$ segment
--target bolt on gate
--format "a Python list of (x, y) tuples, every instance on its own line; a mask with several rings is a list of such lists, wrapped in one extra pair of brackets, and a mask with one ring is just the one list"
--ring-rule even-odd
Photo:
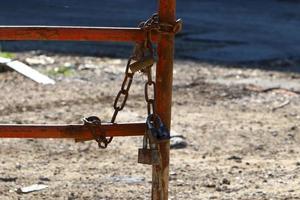
[[(38, 40), (59, 41), (103, 41), (126, 42), (135, 42), (135, 49), (133, 54), (129, 59), (126, 68), (124, 81), (114, 103), (114, 107), (115, 111), (110, 123), (101, 123), (100, 119), (94, 116), (85, 118), (83, 124), (63, 125), (22, 125), (4, 124), (0, 125), (0, 138), (71, 138), (77, 141), (94, 140), (98, 142), (99, 147), (104, 148), (111, 142), (113, 137), (134, 136), (144, 136), (144, 140), (143, 149), (139, 149), (139, 162), (152, 165), (152, 199), (159, 200), (168, 200), (169, 161), (169, 152), (170, 148), (169, 137), (171, 118), (172, 84), (173, 78), (173, 69), (174, 35), (181, 30), (181, 21), (175, 19), (176, 0), (159, 0), (158, 12), (145, 22), (141, 23), (138, 28), (104, 27), (36, 26), (0, 26), (0, 40), (29, 40), (34, 41)], [(125, 106), (133, 76), (138, 70), (147, 75), (147, 81), (145, 84), (145, 99), (147, 103), (148, 115), (146, 123), (115, 123), (118, 112), (122, 110)], [(152, 42), (157, 44), (156, 79), (152, 81), (151, 68), (154, 63), (154, 56)], [(148, 94), (152, 89), (152, 99)]]

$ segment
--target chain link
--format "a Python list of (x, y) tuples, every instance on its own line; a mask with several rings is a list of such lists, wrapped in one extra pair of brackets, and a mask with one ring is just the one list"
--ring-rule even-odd
[(176, 22), (172, 24), (168, 23), (164, 23), (160, 22), (159, 17), (160, 16), (156, 13), (152, 15), (153, 16), (146, 21), (140, 23), (139, 27), (146, 31), (156, 31), (160, 33), (161, 34), (167, 34), (172, 33), (170, 34), (175, 34), (181, 31), (182, 29), (182, 24), (183, 24), (181, 19), (176, 20)]
[[(121, 88), (116, 97), (113, 105), (114, 111), (111, 121), (111, 123), (114, 123), (118, 114), (125, 106), (129, 95), (129, 91), (133, 80), (134, 72), (130, 72), (130, 65), (133, 60), (139, 61), (144, 59), (147, 55), (154, 59), (154, 53), (153, 46), (151, 40), (151, 31), (158, 28), (159, 23), (158, 16), (159, 15), (155, 14), (145, 22), (140, 23), (139, 27), (146, 32), (147, 36), (145, 41), (142, 43), (137, 43), (134, 49), (133, 54), (128, 60), (127, 65), (125, 71), (125, 76)], [(145, 84), (145, 99), (147, 103), (148, 114), (155, 114), (155, 83), (152, 79), (151, 65), (146, 68), (141, 70), (145, 75), (146, 73), (148, 81)], [(149, 87), (153, 87), (152, 95), (154, 97), (152, 98), (149, 97)], [(122, 97), (122, 101), (120, 100)]]
[[(152, 77), (152, 66), (149, 67), (142, 71), (147, 76), (147, 80), (144, 87), (145, 99), (145, 100), (147, 104), (147, 110), (148, 116), (151, 115), (155, 118), (156, 114), (156, 101), (155, 103), (156, 97), (156, 85)], [(151, 40), (151, 32), (154, 30), (159, 30), (159, 19), (158, 14), (153, 14), (152, 17), (145, 22), (140, 23), (140, 28), (145, 31), (147, 35), (147, 39), (144, 44), (144, 48), (146, 48), (150, 55), (150, 56), (154, 58), (154, 49)], [(150, 92), (149, 91), (151, 87), (152, 89), (152, 93), (151, 97), (149, 96)]]
[[(151, 40), (151, 31), (155, 30), (159, 31), (160, 29), (158, 16), (159, 15), (155, 14), (145, 22), (142, 22), (139, 26), (146, 34), (146, 40), (141, 43), (136, 43), (133, 53), (128, 59), (125, 71), (125, 75), (120, 89), (116, 96), (114, 101), (113, 106), (114, 111), (110, 122), (114, 124), (118, 115), (119, 111), (123, 110), (126, 105), (127, 100), (129, 95), (130, 88), (132, 84), (134, 75), (135, 73), (130, 70), (130, 66), (133, 61), (140, 61), (148, 57), (154, 58), (154, 49)], [(152, 69), (153, 63), (145, 68), (140, 70), (143, 73), (147, 76), (147, 80), (145, 84), (144, 90), (145, 96), (145, 100), (147, 104), (147, 109), (148, 115), (156, 116), (155, 99), (156, 92), (155, 89), (155, 83), (152, 78)], [(100, 126), (100, 132), (103, 132), (100, 136), (96, 134), (96, 128), (101, 125), (101, 120), (96, 117), (90, 117), (84, 119), (84, 124), (88, 125), (95, 140), (97, 141), (100, 148), (106, 148), (111, 141), (112, 143), (113, 137), (106, 137)]]
[[(83, 120), (84, 124), (88, 126), (94, 138), (97, 142), (98, 143), (98, 147), (103, 149), (107, 148), (108, 144), (112, 141), (108, 140), (105, 136), (105, 132), (101, 129), (101, 121), (98, 117), (94, 116), (90, 116), (92, 117), (84, 118)], [(98, 131), (100, 130), (101, 135), (97, 134), (97, 129)]]
[(115, 121), (119, 111), (123, 110), (123, 109), (125, 106), (129, 95), (129, 91), (133, 80), (134, 73), (130, 71), (129, 67), (133, 59), (133, 56), (131, 56), (128, 60), (125, 71), (125, 75), (123, 80), (121, 88), (116, 97), (113, 105), (114, 111), (113, 115), (111, 119), (111, 123), (115, 123)]

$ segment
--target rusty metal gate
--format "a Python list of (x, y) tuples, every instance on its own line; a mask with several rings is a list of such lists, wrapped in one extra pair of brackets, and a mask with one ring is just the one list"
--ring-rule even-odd
[[(0, 40), (28, 40), (35, 41), (39, 40), (56, 41), (103, 41), (126, 42), (135, 42), (136, 46), (147, 43), (147, 49), (152, 42), (157, 44), (156, 80), (152, 81), (149, 70), (145, 70), (145, 66), (154, 64), (150, 61), (140, 60), (132, 64), (130, 58), (127, 67), (123, 84), (114, 104), (115, 112), (110, 123), (102, 123), (96, 118), (87, 118), (84, 124), (64, 125), (23, 125), (5, 124), (0, 125), (0, 138), (72, 138), (78, 141), (91, 140), (96, 139), (100, 147), (105, 148), (113, 137), (134, 136), (144, 136), (148, 125), (144, 122), (140, 123), (115, 123), (115, 118), (117, 114), (125, 105), (134, 71), (140, 70), (144, 70), (148, 76), (148, 81), (145, 86), (145, 98), (148, 104), (148, 114), (155, 107), (156, 114), (160, 117), (166, 128), (170, 130), (173, 71), (174, 36), (180, 29), (181, 25), (180, 21), (176, 20), (175, 12), (176, 8), (176, 0), (159, 0), (158, 14), (154, 16), (137, 28), (103, 27), (87, 27), (35, 26), (0, 26)], [(152, 199), (168, 200), (169, 160), (169, 156), (170, 144), (168, 139), (157, 142), (157, 150), (160, 161), (160, 165), (152, 164)], [(155, 101), (146, 95), (148, 90), (146, 87), (154, 86), (154, 91)], [(123, 95), (124, 100), (119, 104), (119, 98)], [(128, 72), (128, 66), (133, 71), (133, 73)], [(142, 66), (139, 66), (139, 62), (143, 62)]]

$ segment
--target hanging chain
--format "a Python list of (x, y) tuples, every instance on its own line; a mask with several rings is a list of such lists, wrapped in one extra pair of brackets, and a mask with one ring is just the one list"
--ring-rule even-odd
[[(182, 27), (182, 23), (181, 19), (177, 20), (175, 24), (170, 24), (160, 23), (159, 19), (159, 15), (155, 12), (147, 21), (139, 23), (139, 27), (146, 33), (146, 40), (142, 43), (137, 43), (134, 50), (133, 54), (128, 60), (125, 72), (125, 77), (123, 81), (121, 89), (117, 95), (114, 104), (114, 113), (111, 120), (111, 123), (114, 123), (118, 114), (118, 112), (122, 110), (125, 106), (126, 102), (128, 98), (129, 92), (130, 87), (133, 80), (135, 70), (130, 70), (131, 63), (133, 59), (138, 62), (143, 61), (146, 57), (150, 57), (154, 62), (154, 50), (151, 39), (151, 35), (152, 31), (156, 31), (160, 33), (176, 33), (180, 31)], [(157, 116), (156, 111), (156, 101), (155, 103), (156, 95), (156, 89), (155, 91), (156, 86), (153, 80), (152, 75), (152, 69), (153, 63), (146, 63), (146, 66), (140, 66), (140, 71), (147, 76), (147, 80), (145, 84), (145, 100), (147, 104), (147, 108), (148, 116), (151, 115), (155, 118)], [(123, 99), (121, 103), (122, 104), (118, 104), (119, 100), (123, 95)], [(149, 96), (150, 92), (148, 91), (152, 89), (152, 97)], [(112, 136), (110, 140), (111, 142)]]
[[(111, 121), (111, 123), (115, 123), (116, 118), (118, 114), (125, 106), (129, 95), (129, 91), (133, 80), (134, 72), (130, 68), (133, 60), (137, 62), (137, 63), (145, 59), (145, 57), (149, 56), (154, 59), (153, 47), (151, 40), (151, 31), (155, 28), (158, 23), (158, 15), (153, 15), (150, 19), (145, 22), (142, 22), (139, 26), (142, 30), (146, 32), (147, 36), (146, 40), (142, 43), (137, 43), (134, 49), (133, 54), (128, 60), (125, 71), (125, 76), (121, 88), (116, 97), (113, 105), (114, 111)], [(152, 79), (151, 68), (153, 64), (148, 65), (150, 66), (140, 66), (142, 67), (146, 67), (139, 70), (147, 75), (148, 80), (145, 85), (145, 99), (147, 103), (148, 113), (149, 114), (155, 113), (155, 83)], [(149, 98), (149, 87), (153, 87), (153, 98)], [(113, 137), (108, 138), (108, 143), (112, 142)]]
[[(128, 60), (125, 71), (125, 74), (124, 79), (122, 83), (121, 88), (116, 97), (113, 104), (114, 112), (110, 122), (115, 123), (116, 118), (119, 112), (120, 111), (124, 109), (127, 100), (129, 95), (129, 91), (133, 80), (133, 77), (134, 73), (130, 71), (130, 65), (134, 57), (135, 56), (131, 56)], [(98, 144), (99, 148), (107, 148), (108, 144), (112, 142), (113, 138), (114, 137), (107, 137), (105, 136), (105, 132), (101, 130), (101, 121), (98, 117), (92, 116), (91, 117), (85, 118), (84, 119), (83, 118), (84, 124), (88, 126), (94, 139), (95, 139)], [(102, 134), (97, 134), (96, 131), (99, 130), (99, 126), (100, 128), (100, 133)], [(81, 140), (76, 140), (79, 141)]]
[[(146, 33), (146, 40), (141, 43), (136, 43), (133, 53), (128, 59), (125, 71), (125, 75), (122, 83), (121, 88), (117, 94), (113, 105), (114, 111), (110, 122), (114, 124), (118, 115), (119, 111), (123, 110), (126, 105), (127, 100), (129, 95), (129, 91), (132, 83), (134, 75), (136, 71), (140, 71), (147, 76), (147, 80), (145, 84), (144, 89), (145, 100), (147, 104), (147, 108), (148, 116), (153, 116), (152, 120), (155, 121), (156, 113), (156, 104), (155, 100), (156, 98), (155, 83), (152, 77), (152, 67), (154, 63), (154, 49), (151, 40), (151, 31), (164, 32), (171, 32), (170, 30), (166, 31), (163, 27), (165, 26), (159, 23), (159, 18), (157, 14), (155, 14), (145, 22), (140, 23), (139, 27)], [(100, 148), (106, 148), (111, 141), (112, 143), (113, 137), (106, 137), (105, 132), (100, 129), (101, 135), (96, 134), (96, 130), (101, 124), (101, 120), (98, 118), (93, 116), (88, 118), (83, 119), (84, 124), (88, 125), (95, 140), (97, 141)], [(173, 30), (176, 24), (173, 26), (172, 24)]]
[[(133, 77), (134, 73), (130, 71), (130, 65), (134, 57), (135, 56), (131, 56), (128, 60), (125, 71), (125, 74), (124, 79), (122, 83), (121, 88), (116, 97), (113, 104), (114, 112), (110, 122), (115, 123), (116, 118), (119, 112), (120, 111), (124, 109), (127, 100), (129, 95), (129, 91), (133, 80)], [(107, 148), (108, 144), (112, 142), (113, 138), (114, 137), (107, 137), (105, 136), (105, 132), (101, 131), (99, 131), (103, 134), (96, 134), (96, 130), (95, 129), (99, 126), (101, 126), (101, 121), (99, 118), (92, 116), (93, 117), (85, 118), (83, 120), (85, 125), (88, 125), (95, 140), (97, 141), (99, 148)]]
[(130, 71), (130, 65), (133, 59), (133, 56), (131, 56), (128, 60), (125, 71), (125, 74), (123, 82), (121, 86), (121, 88), (116, 97), (113, 105), (114, 111), (113, 115), (111, 119), (111, 123), (115, 123), (115, 121), (119, 111), (123, 110), (123, 109), (125, 106), (129, 95), (129, 91), (133, 80), (134, 73)]
[[(145, 84), (144, 89), (145, 100), (147, 104), (147, 110), (148, 116), (152, 115), (152, 116), (156, 117), (156, 101), (155, 103), (156, 95), (156, 85), (152, 77), (152, 66), (151, 66), (141, 71), (147, 76), (147, 80)], [(145, 22), (140, 23), (139, 27), (146, 32), (147, 38), (145, 42), (144, 43), (144, 48), (147, 49), (149, 56), (153, 58), (154, 60), (154, 49), (151, 40), (151, 32), (154, 30), (159, 30), (159, 25), (160, 27), (158, 14), (153, 14), (152, 17)], [(152, 91), (151, 93), (149, 92)]]
[[(151, 115), (156, 116), (156, 109), (155, 105), (156, 93), (156, 85), (152, 77), (152, 69), (153, 68), (149, 67), (145, 69), (144, 68), (143, 72), (147, 77), (147, 81), (145, 82), (144, 91), (145, 100), (147, 104), (147, 110), (148, 116)], [(152, 57), (154, 57), (153, 52), (153, 48), (150, 40), (148, 40), (147, 44), (147, 48), (148, 48)]]

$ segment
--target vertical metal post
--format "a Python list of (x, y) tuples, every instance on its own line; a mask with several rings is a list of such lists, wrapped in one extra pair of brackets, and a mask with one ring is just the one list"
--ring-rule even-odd
[[(167, 127), (170, 129), (171, 121), (172, 88), (173, 76), (173, 68), (174, 46), (174, 34), (162, 34), (159, 40), (157, 50), (158, 55), (158, 59), (156, 73), (156, 97), (157, 99), (156, 104), (157, 111), (159, 115)], [(165, 142), (159, 145), (159, 149), (162, 161), (162, 164), (159, 166), (153, 166), (152, 177), (152, 200), (168, 200), (169, 171), (169, 162), (170, 142)], [(159, 14), (160, 22), (165, 23), (174, 24), (176, 19), (176, 0), (159, 0)]]

